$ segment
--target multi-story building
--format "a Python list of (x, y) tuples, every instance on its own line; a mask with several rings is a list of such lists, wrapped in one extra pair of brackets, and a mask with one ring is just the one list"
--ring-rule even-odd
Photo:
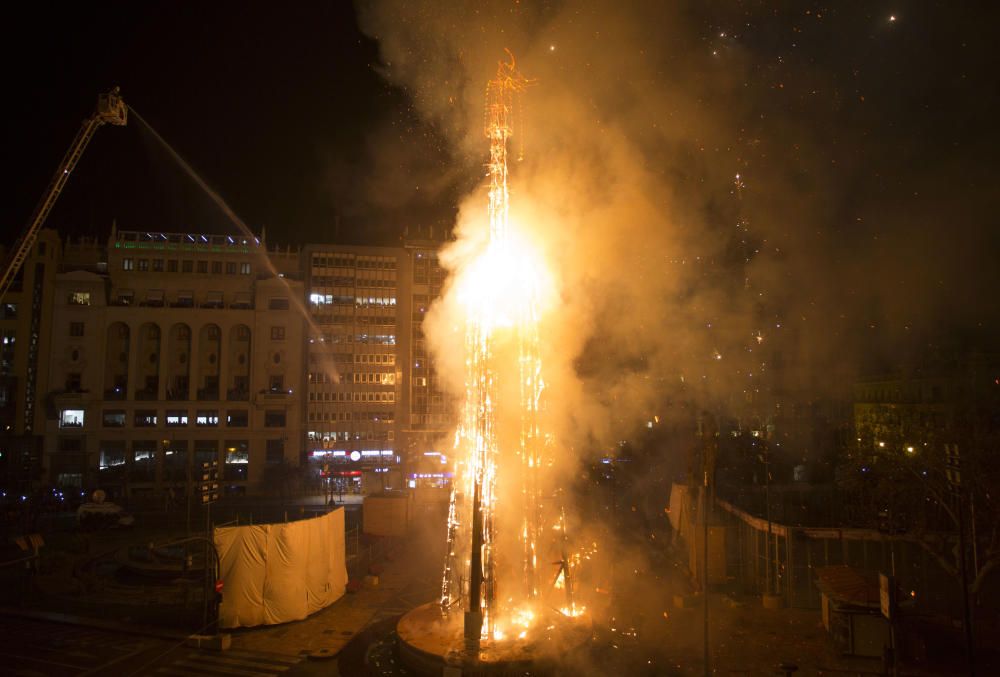
[(305, 317), (298, 251), (268, 251), (261, 239), (252, 236), (113, 231), (105, 249), (94, 243), (66, 244), (62, 271), (56, 276), (49, 372), (45, 388), (51, 416), (46, 422), (45, 454), (50, 482), (103, 488), (113, 494), (137, 494), (182, 489), (204, 462), (218, 461), (227, 490), (239, 494), (260, 489), (271, 467), (299, 462), (302, 436)]
[(354, 491), (401, 487), (400, 467), (401, 392), (404, 380), (405, 332), (408, 309), (399, 302), (406, 293), (405, 252), (400, 248), (327, 245), (310, 245), (304, 251), (309, 307), (307, 389), (307, 454), (326, 476)]
[(409, 487), (447, 485), (450, 480), (449, 456), (451, 448), (449, 436), (453, 419), (448, 399), (443, 391), (435, 366), (435, 359), (429, 349), (424, 332), (424, 321), (427, 311), (441, 294), (446, 275), (438, 259), (438, 252), (443, 242), (428, 231), (428, 237), (410, 237), (405, 240), (408, 281), (404, 287), (410, 296), (402, 302), (409, 308), (405, 346), (407, 355), (406, 372), (409, 376), (403, 387), (404, 420), (403, 435), (406, 463), (406, 480)]
[(928, 434), (953, 442), (987, 432), (993, 433), (999, 428), (997, 412), (1000, 408), (1000, 355), (985, 353), (959, 353), (928, 359), (925, 364), (903, 368), (892, 374), (860, 381), (854, 386), (854, 425), (859, 443), (877, 450), (889, 447), (924, 446)]
[[(44, 391), (48, 378), (48, 354), (54, 283), (61, 255), (61, 243), (57, 232), (43, 228), (12, 285), (0, 302), (0, 480), (8, 490), (27, 492), (40, 477), (42, 471), (41, 454), (45, 414)], [(5, 251), (0, 260), (7, 260)]]

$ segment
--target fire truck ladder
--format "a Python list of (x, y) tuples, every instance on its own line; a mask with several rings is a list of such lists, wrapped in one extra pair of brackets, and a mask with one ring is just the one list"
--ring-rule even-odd
[(116, 87), (110, 91), (99, 95), (97, 105), (93, 114), (83, 122), (77, 134), (57, 169), (33, 214), (28, 226), (13, 247), (12, 254), (4, 267), (0, 283), (0, 303), (2, 301), (27, 257), (48, 215), (62, 191), (70, 175), (97, 129), (106, 123), (123, 127), (127, 122), (127, 107), (119, 93), (120, 88)]

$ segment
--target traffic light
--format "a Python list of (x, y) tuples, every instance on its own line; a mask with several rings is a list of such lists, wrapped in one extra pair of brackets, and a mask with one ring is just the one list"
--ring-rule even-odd
[(218, 461), (212, 461), (203, 463), (201, 476), (200, 491), (202, 502), (205, 505), (213, 503), (219, 499), (219, 478)]

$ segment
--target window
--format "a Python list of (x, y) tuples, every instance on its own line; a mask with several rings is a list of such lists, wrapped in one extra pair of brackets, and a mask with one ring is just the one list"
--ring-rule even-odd
[(74, 372), (66, 374), (65, 387), (66, 392), (82, 392), (82, 378), (80, 373)]
[[(12, 373), (14, 364), (16, 339), (16, 331), (12, 329), (0, 330), (0, 376), (8, 376)], [(6, 389), (0, 387), (0, 393), (7, 393)], [(13, 384), (8, 384), (11, 390), (13, 390)]]
[(269, 299), (269, 310), (289, 310), (289, 302), (287, 298), (279, 297)]
[(133, 462), (130, 474), (131, 479), (139, 481), (145, 481), (150, 482), (155, 479), (156, 469), (156, 449), (157, 443), (153, 440), (137, 440), (133, 442)]
[(80, 409), (65, 409), (60, 411), (59, 422), (59, 428), (82, 428), (84, 424), (84, 410)]
[(157, 414), (156, 410), (136, 410), (134, 416), (134, 427), (155, 427), (157, 424)]
[(82, 305), (89, 306), (91, 302), (91, 296), (89, 291), (75, 291), (70, 294), (68, 302), (72, 305)]
[(149, 269), (149, 263), (148, 259), (138, 259), (138, 270), (142, 272), (147, 272)]
[(124, 258), (122, 261), (122, 269), (126, 271), (130, 271), (134, 270), (134, 259), (130, 258)]
[(271, 340), (285, 340), (285, 327), (281, 326), (271, 326)]
[(80, 337), (84, 336), (84, 322), (71, 322), (69, 328), (69, 337)]
[(121, 441), (100, 441), (100, 448), (99, 467), (102, 472), (124, 467), (126, 463), (125, 454), (125, 442)]
[(58, 451), (62, 453), (77, 453), (83, 451), (83, 437), (59, 437), (57, 444)]
[(195, 470), (200, 469), (204, 463), (218, 462), (218, 440), (194, 440), (194, 456), (193, 458)]
[(164, 303), (164, 290), (160, 289), (151, 289), (146, 292), (146, 300), (145, 305), (152, 307), (163, 307)]
[(249, 444), (247, 440), (225, 440), (225, 462), (223, 470), (223, 480), (246, 480), (249, 461)]
[(281, 464), (284, 460), (284, 454), (285, 442), (283, 438), (277, 439), (268, 439), (266, 442), (266, 453), (265, 462), (268, 464)]
[(132, 305), (134, 297), (134, 292), (131, 290), (119, 290), (117, 293), (115, 303), (121, 306), (128, 306)]
[(206, 274), (208, 271), (208, 262), (204, 260), (199, 260), (197, 263), (197, 272), (200, 274)]
[(212, 261), (212, 274), (222, 274), (222, 261)]
[(167, 261), (167, 272), (175, 273), (178, 272), (178, 260), (172, 259)]
[(102, 416), (102, 423), (104, 427), (124, 427), (126, 423), (126, 413), (122, 410), (104, 410)]
[(164, 479), (173, 482), (183, 482), (187, 478), (188, 458), (188, 452), (189, 442), (186, 440), (165, 440), (163, 445), (164, 453)]
[(199, 410), (196, 414), (196, 426), (208, 426), (213, 427), (218, 425), (218, 412), (213, 410)]
[(213, 290), (206, 293), (202, 307), (205, 308), (222, 308), (224, 304), (222, 291)]
[(191, 290), (182, 290), (177, 292), (177, 299), (174, 307), (179, 307), (190, 308), (194, 306), (194, 292)]
[(152, 264), (152, 270), (155, 272), (164, 272), (164, 259), (153, 259)]
[(240, 264), (240, 274), (245, 275), (251, 275), (251, 264), (246, 262)]
[(225, 266), (225, 270), (226, 274), (236, 274), (237, 270), (237, 266), (236, 262), (226, 262)]
[(227, 410), (227, 427), (247, 427), (249, 424), (249, 416), (247, 410)]
[(166, 417), (165, 422), (167, 427), (180, 427), (188, 425), (188, 416), (187, 411), (181, 410), (168, 410), (166, 413)]
[(269, 391), (272, 393), (282, 393), (286, 392), (284, 388), (283, 381), (283, 375), (271, 375), (269, 378)]
[(264, 423), (265, 427), (285, 427), (286, 423), (286, 412), (283, 410), (267, 410), (265, 413), (265, 421)]
[(194, 260), (183, 260), (181, 263), (183, 273), (192, 273), (194, 269)]

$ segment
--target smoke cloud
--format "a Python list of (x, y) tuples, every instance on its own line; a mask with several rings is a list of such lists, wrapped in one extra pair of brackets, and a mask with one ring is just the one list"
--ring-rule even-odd
[[(418, 117), (448, 144), (449, 176), (483, 177), (488, 145), (482, 130), (485, 85), (508, 47), (533, 85), (524, 92), (512, 150), (524, 158), (511, 167), (511, 220), (550, 269), (553, 283), (540, 330), (546, 383), (546, 427), (565, 451), (561, 478), (652, 420), (688, 419), (700, 408), (731, 415), (742, 405), (766, 419), (783, 406), (849, 397), (851, 384), (864, 369), (905, 361), (908, 353), (995, 328), (996, 318), (977, 302), (1000, 282), (989, 253), (997, 251), (998, 234), (980, 223), (996, 211), (995, 170), (976, 144), (998, 135), (986, 118), (967, 113), (962, 132), (936, 137), (929, 132), (950, 114), (921, 79), (893, 75), (907, 69), (942, 76), (935, 50), (901, 42), (862, 10), (813, 12), (700, 3), (522, 3), (473, 1), (422, 5), (389, 1), (359, 8), (361, 26), (380, 46), (383, 77), (409, 94)], [(445, 266), (458, 278), (486, 238), (486, 186), (456, 179), (462, 188), (453, 241), (441, 255)], [(456, 394), (463, 392), (462, 316), (452, 287), (425, 322), (440, 371)], [(616, 552), (595, 555), (607, 570), (652, 571), (643, 551), (616, 535)], [(659, 633), (671, 584), (636, 600), (651, 633)], [(597, 520), (586, 522), (588, 496), (577, 508), (571, 528), (588, 541), (610, 543)], [(643, 519), (661, 513), (653, 506), (620, 506)], [(966, 173), (970, 179), (960, 184), (948, 178)]]
[[(864, 361), (925, 343), (942, 326), (982, 327), (975, 305), (955, 301), (986, 289), (997, 280), (989, 264), (967, 271), (998, 239), (974, 223), (984, 201), (961, 189), (943, 193), (938, 180), (949, 163), (968, 162), (955, 153), (935, 165), (909, 166), (912, 156), (925, 151), (910, 136), (923, 119), (876, 128), (872, 120), (909, 103), (915, 92), (876, 89), (886, 82), (866, 81), (850, 58), (817, 60), (807, 41), (820, 51), (857, 16), (779, 16), (767, 10), (704, 9), (701, 3), (545, 3), (456, 2), (446, 5), (387, 2), (359, 8), (361, 27), (379, 43), (384, 78), (408, 92), (417, 115), (448, 143), (453, 172), (481, 177), (488, 146), (482, 130), (484, 86), (509, 47), (524, 74), (538, 82), (525, 92), (514, 145), (525, 157), (512, 170), (512, 219), (526, 229), (555, 273), (558, 297), (544, 324), (549, 402), (559, 432), (569, 444), (609, 440), (661, 411), (663, 401), (681, 398), (709, 408), (759, 392), (812, 392), (811, 398), (844, 391)], [(461, 266), (463, 244), (474, 241), (484, 222), (486, 197), (476, 188), (463, 198), (455, 230), (458, 243), (445, 257), (453, 268)], [(460, 380), (460, 364), (448, 364), (457, 334), (448, 313), (439, 310), (436, 340), (446, 373)], [(945, 237), (957, 225), (959, 237)]]

